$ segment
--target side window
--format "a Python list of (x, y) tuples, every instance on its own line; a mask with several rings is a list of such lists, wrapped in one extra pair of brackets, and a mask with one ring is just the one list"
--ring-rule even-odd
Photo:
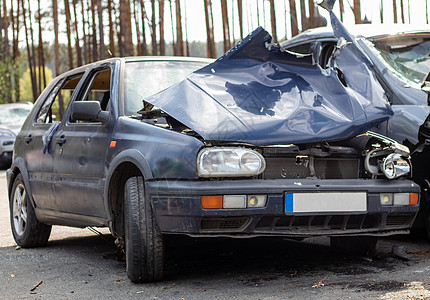
[(65, 110), (75, 89), (82, 77), (83, 73), (78, 75), (67, 78), (60, 80), (50, 93), (41, 107), (37, 115), (36, 122), (40, 124), (47, 123), (51, 123), (55, 121), (61, 121), (64, 115)]
[(107, 111), (109, 110), (110, 93), (110, 89), (111, 69), (106, 69), (100, 70), (95, 72), (91, 78), (83, 95), (81, 94), (77, 101), (99, 101), (102, 110)]

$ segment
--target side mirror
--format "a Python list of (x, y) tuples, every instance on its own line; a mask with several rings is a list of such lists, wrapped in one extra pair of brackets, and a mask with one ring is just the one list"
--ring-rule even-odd
[(96, 101), (76, 101), (72, 103), (71, 112), (71, 119), (81, 121), (100, 122), (105, 123), (109, 120), (109, 113), (101, 110), (100, 102)]

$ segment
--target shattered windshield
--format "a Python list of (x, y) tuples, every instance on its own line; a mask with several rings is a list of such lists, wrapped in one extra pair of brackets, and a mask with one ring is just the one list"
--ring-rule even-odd
[(386, 37), (376, 38), (372, 40), (374, 47), (391, 70), (395, 74), (404, 81), (415, 84), (422, 84), (427, 75), (430, 71), (430, 34), (401, 34), (403, 35), (384, 36)]
[(148, 97), (166, 89), (167, 88), (185, 79), (192, 72), (208, 64), (204, 62), (182, 61), (136, 61), (134, 62), (127, 62), (125, 72), (125, 115), (135, 115), (139, 110), (143, 109), (146, 104), (144, 100)]

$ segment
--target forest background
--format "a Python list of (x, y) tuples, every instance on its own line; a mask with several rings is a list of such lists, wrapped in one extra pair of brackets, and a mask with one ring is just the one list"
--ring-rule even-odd
[[(6, 103), (24, 101), (34, 102), (52, 78), (70, 69), (96, 61), (115, 56), (158, 55), (191, 56), (217, 58), (227, 51), (245, 36), (260, 25), (270, 32), (275, 42), (290, 38), (307, 29), (327, 25), (328, 14), (316, 4), (317, 0), (54, 0), (50, 1), (32, 0), (0, 0), (0, 103)], [(429, 24), (429, 0), (337, 0), (334, 11), (346, 25), (363, 23), (382, 24), (402, 23)]]

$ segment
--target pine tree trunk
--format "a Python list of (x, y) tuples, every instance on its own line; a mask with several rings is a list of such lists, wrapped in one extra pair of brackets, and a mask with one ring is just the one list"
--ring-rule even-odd
[(114, 25), (112, 19), (112, 0), (108, 0), (108, 8), (109, 26), (109, 50), (111, 55), (114, 56), (115, 56), (115, 50), (114, 31)]
[[(277, 37), (276, 22), (275, 9), (275, 5), (274, 0), (270, 0), (270, 9), (271, 19), (272, 37), (274, 42), (277, 42)], [(290, 4), (291, 6), (291, 2), (290, 0)], [(295, 9), (294, 12), (295, 14)], [(296, 26), (297, 28), (297, 25)]]
[(222, 19), (223, 27), (223, 36), (224, 48), (224, 52), (226, 52), (231, 48), (230, 37), (229, 28), (228, 11), (227, 4), (227, 0), (221, 0)]
[[(297, 15), (296, 9), (295, 0), (291, 0), (289, 1), (290, 7), (290, 20), (291, 24), (292, 36), (294, 36), (298, 34), (298, 30)], [(272, 26), (273, 28), (273, 24), (272, 22)]]
[(96, 6), (95, 1), (98, 1), (96, 0), (91, 0), (91, 9), (92, 25), (91, 23), (92, 31), (92, 35), (91, 33), (92, 41), (92, 51), (93, 61), (97, 61), (99, 58), (98, 52), (97, 35), (96, 16)]
[(33, 57), (32, 59), (33, 53), (30, 45), (29, 38), (29, 32), (27, 24), (25, 5), (25, 4), (24, 0), (21, 0), (22, 9), (23, 13), (23, 17), (25, 34), (27, 50), (27, 54), (28, 62), (30, 73), (32, 88), (33, 102), (35, 102), (37, 98), (37, 87), (36, 76), (34, 70)]
[(240, 35), (240, 39), (243, 39), (243, 5), (242, 0), (238, 0), (238, 9), (239, 25)]
[(393, 0), (393, 11), (394, 23), (397, 23), (397, 7), (396, 0)]
[(124, 1), (120, 1), (120, 34), (121, 36), (124, 53), (125, 56), (132, 56), (134, 55), (134, 51), (131, 36), (131, 19), (130, 4), (129, 0), (122, 0)]
[(316, 26), (315, 11), (314, 0), (308, 0), (309, 10), (309, 22), (310, 28), (315, 28)]
[(141, 38), (140, 32), (139, 19), (137, 10), (136, 6), (137, 0), (133, 0), (133, 18), (135, 22), (136, 33), (137, 41), (137, 53), (139, 56), (142, 55)]
[(86, 22), (87, 28), (87, 37), (86, 44), (87, 42), (87, 47), (88, 53), (87, 51), (88, 59), (88, 63), (89, 63), (94, 61), (92, 49), (92, 45), (91, 38), (92, 40), (91, 27), (92, 27), (91, 22), (91, 11), (92, 9), (91, 0), (87, 0), (86, 14), (87, 24)]
[(354, 8), (353, 6), (355, 20), (355, 24), (362, 24), (361, 13), (361, 9), (360, 0), (354, 0)]
[(12, 102), (11, 85), (11, 68), (12, 70), (11, 62), (12, 62), (10, 54), (9, 43), (9, 36), (8, 38), (9, 30), (9, 20), (8, 11), (7, 7), (6, 0), (3, 0), (3, 24), (4, 36), (3, 34), (4, 40), (4, 49), (3, 49), (5, 57), (4, 62), (7, 66), (4, 71), (3, 93), (4, 97), (3, 99), (8, 102)]
[(184, 56), (185, 56), (183, 39), (182, 26), (182, 20), (181, 13), (180, 0), (176, 0), (176, 20), (177, 40), (177, 55)]
[[(306, 13), (305, 0), (300, 0), (301, 15), (302, 31), (304, 31), (309, 28), (308, 24), (308, 21), (306, 15)], [(340, 0), (341, 3), (342, 0)]]
[(339, 0), (340, 14), (340, 19), (342, 23), (343, 21), (343, 16), (345, 11), (344, 10), (344, 5), (343, 0)]
[(157, 41), (156, 36), (156, 30), (155, 11), (155, 0), (151, 0), (151, 10), (152, 14), (151, 23), (151, 33), (152, 51), (152, 55), (157, 55), (158, 53)]
[(77, 4), (77, 0), (73, 0), (73, 4), (74, 22), (75, 42), (75, 47), (77, 62), (77, 66), (81, 66), (82, 64), (82, 57), (80, 43), (78, 28), (77, 10), (76, 6)]
[(42, 58), (43, 47), (42, 34), (41, 17), (41, 13), (40, 0), (38, 0), (38, 17), (37, 15), (38, 23), (38, 33), (39, 37), (38, 48), (38, 90), (41, 91), (42, 91)]
[(401, 14), (401, 18), (403, 25), (405, 22), (405, 18), (404, 9), (404, 5), (403, 0), (400, 0)]
[(89, 63), (88, 53), (89, 53), (88, 45), (87, 41), (86, 26), (85, 11), (84, 0), (82, 0), (80, 1), (81, 5), (82, 21), (82, 27), (83, 33), (82, 31), (83, 37), (82, 36), (83, 42), (83, 64), (85, 64)]
[(67, 44), (67, 48), (68, 56), (69, 70), (73, 69), (73, 57), (72, 46), (71, 37), (70, 20), (71, 18), (70, 13), (70, 9), (69, 0), (64, 0), (65, 9), (66, 21)]
[(99, 23), (99, 59), (102, 60), (106, 58), (105, 52), (106, 52), (105, 48), (103, 22), (103, 8), (101, 2), (101, 0), (97, 0), (98, 15)]
[(30, 31), (31, 49), (31, 55), (33, 71), (34, 78), (36, 91), (36, 100), (39, 93), (39, 89), (38, 91), (37, 86), (36, 65), (36, 60), (34, 40), (34, 35), (32, 21), (32, 14), (30, 4), (30, 0), (27, 1), (28, 5), (28, 17), (29, 25), (28, 27)]
[(13, 13), (14, 12), (13, 5), (14, 1), (11, 1), (11, 10), (12, 28), (13, 50), (13, 78), (14, 86), (15, 102), (20, 102), (20, 73), (18, 63), (18, 59), (20, 54), (18, 45), (19, 37), (19, 30), (20, 28), (19, 23), (20, 7), (19, 2), (17, 3), (16, 18)]
[(214, 38), (213, 24), (212, 11), (212, 5), (211, 0), (204, 0), (204, 4), (206, 25), (207, 45), (207, 57), (210, 58), (215, 58), (216, 56), (216, 52)]
[(165, 55), (165, 50), (164, 31), (164, 0), (159, 0), (159, 23), (160, 41), (160, 55), (163, 56)]
[(142, 23), (142, 55), (146, 56), (147, 55), (148, 55), (147, 45), (146, 38), (146, 33), (145, 24), (146, 12), (143, 0), (140, 0), (141, 13)]
[[(53, 6), (54, 29), (54, 45), (55, 65), (55, 72), (57, 77), (60, 73), (60, 58), (59, 47), (59, 43), (58, 32), (59, 34), (58, 27), (58, 13), (57, 0), (52, 0)], [(62, 95), (60, 92), (59, 97), (59, 105), (60, 119), (62, 119), (62, 117), (64, 110), (64, 105)]]

